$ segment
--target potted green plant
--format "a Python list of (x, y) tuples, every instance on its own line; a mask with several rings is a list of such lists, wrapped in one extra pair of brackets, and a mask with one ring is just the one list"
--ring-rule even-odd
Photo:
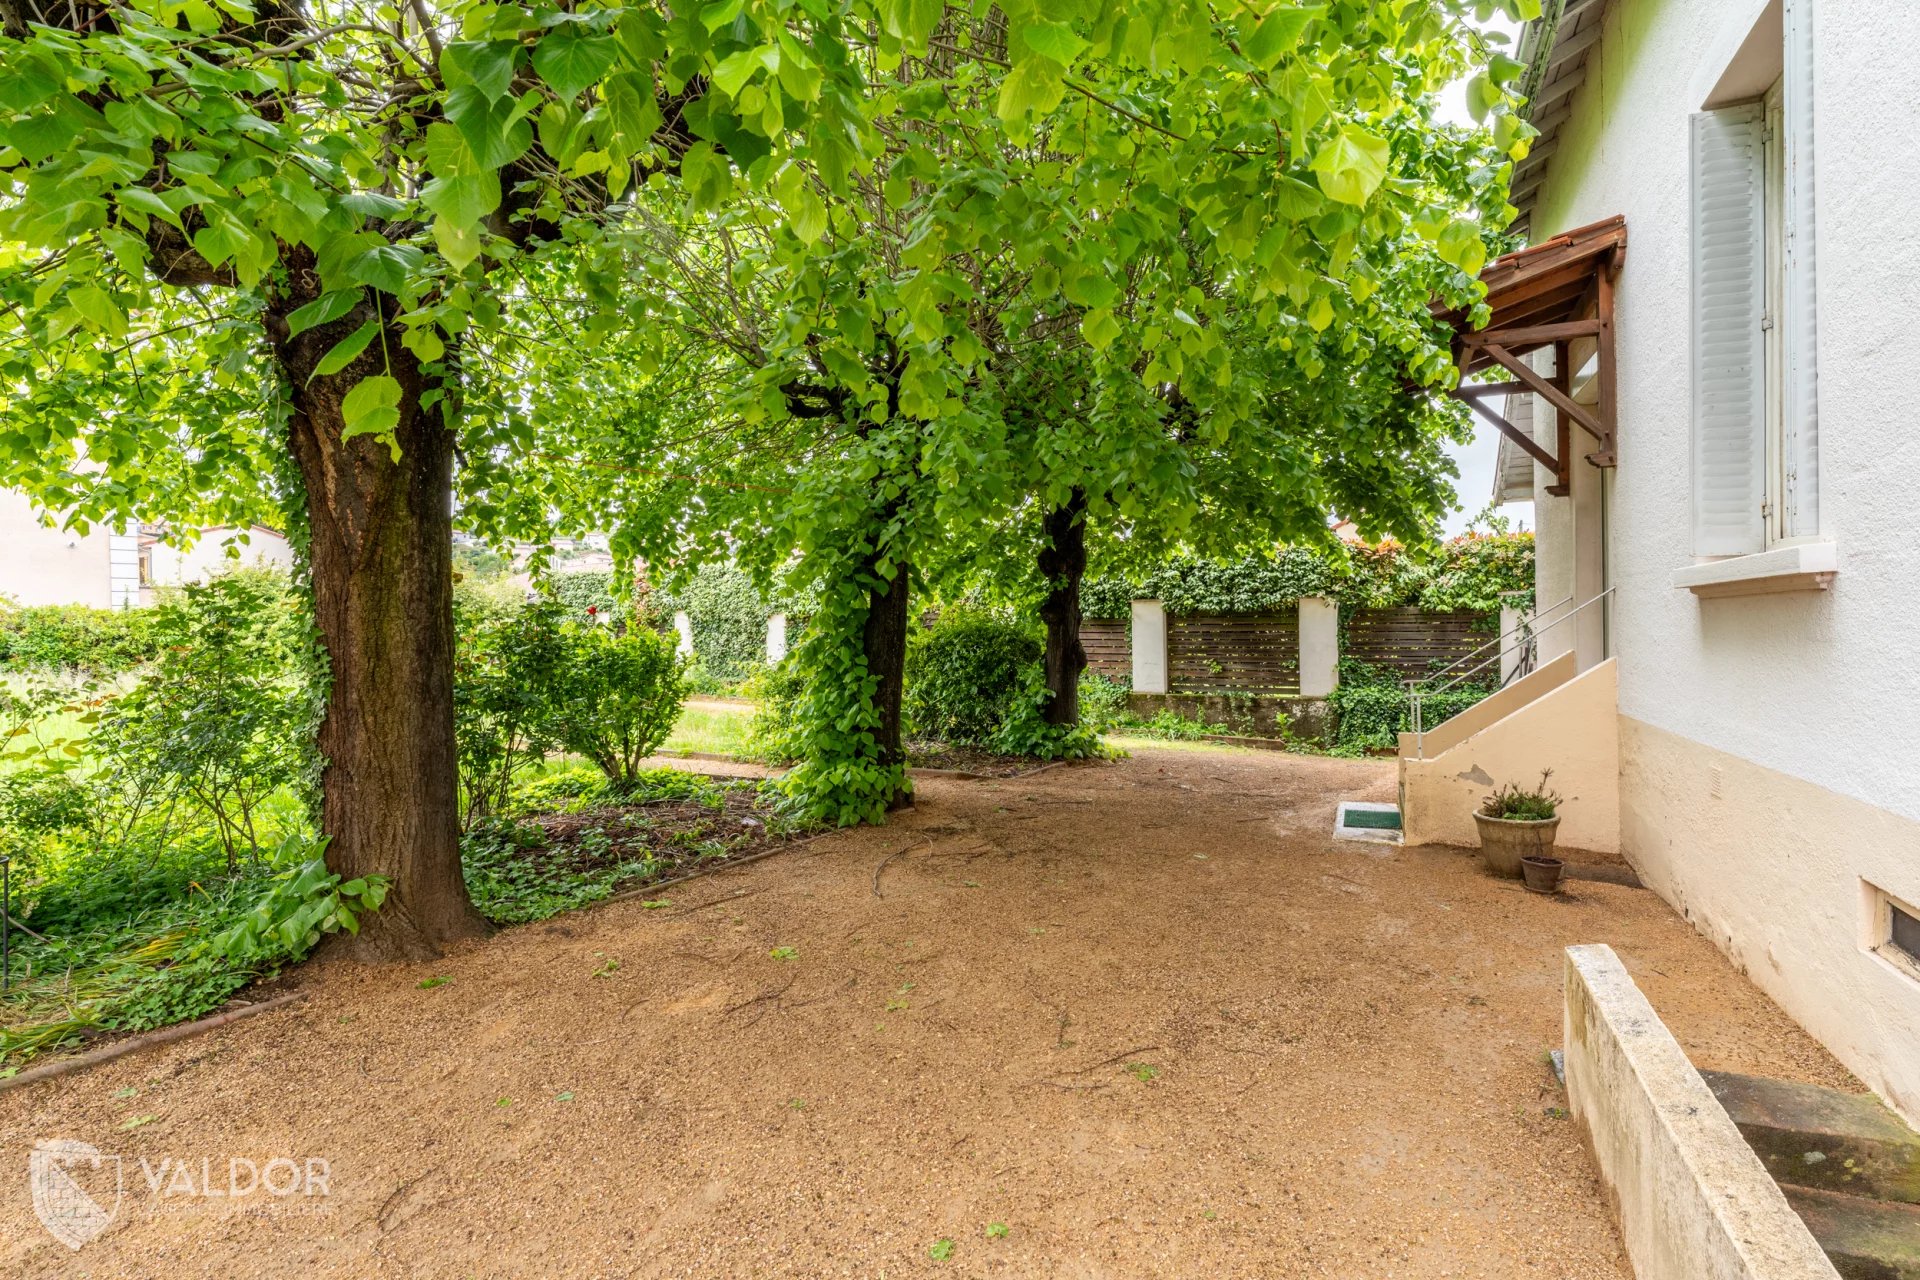
[(1547, 787), (1552, 770), (1543, 771), (1539, 784), (1531, 790), (1509, 782), (1487, 797), (1475, 814), (1485, 863), (1492, 873), (1509, 878), (1524, 878), (1528, 889), (1547, 894), (1558, 891), (1565, 864), (1552, 854), (1559, 821), (1558, 808), (1562, 798)]

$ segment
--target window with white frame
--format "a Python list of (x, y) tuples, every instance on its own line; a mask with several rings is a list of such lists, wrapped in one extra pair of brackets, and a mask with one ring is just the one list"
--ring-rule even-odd
[(1783, 0), (1771, 32), (1757, 26), (1753, 37), (1771, 37), (1772, 85), (1760, 96), (1696, 114), (1692, 124), (1693, 310), (1693, 381), (1692, 414), (1694, 552), (1703, 558), (1742, 555), (1819, 537), (1817, 332), (1813, 268), (1813, 128), (1811, 0)]

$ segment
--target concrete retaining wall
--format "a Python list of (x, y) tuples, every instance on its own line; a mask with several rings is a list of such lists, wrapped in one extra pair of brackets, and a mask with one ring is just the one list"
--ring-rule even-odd
[(1611, 1199), (1638, 1280), (1839, 1280), (1837, 1272), (1608, 945), (1573, 946), (1566, 950), (1564, 1039), (1569, 1107), (1595, 1158)]
[(1277, 736), (1281, 725), (1293, 736), (1317, 742), (1330, 741), (1333, 721), (1328, 699), (1315, 697), (1152, 694), (1133, 692), (1128, 696), (1129, 709), (1136, 715), (1151, 717), (1163, 709), (1170, 709), (1187, 718), (1225, 725), (1229, 733), (1258, 737)]

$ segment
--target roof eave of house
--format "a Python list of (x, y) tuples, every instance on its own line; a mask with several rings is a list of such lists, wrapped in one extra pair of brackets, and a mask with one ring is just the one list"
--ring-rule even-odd
[(1527, 157), (1515, 165), (1510, 188), (1519, 215), (1514, 224), (1515, 230), (1530, 231), (1531, 217), (1562, 131), (1571, 121), (1590, 58), (1599, 45), (1609, 0), (1543, 0), (1541, 16), (1528, 22), (1523, 29), (1519, 49), (1520, 60), (1527, 66), (1519, 87), (1527, 101), (1522, 113), (1539, 132)]

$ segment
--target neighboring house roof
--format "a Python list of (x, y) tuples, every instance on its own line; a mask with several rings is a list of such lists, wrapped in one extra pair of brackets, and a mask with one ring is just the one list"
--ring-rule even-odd
[[(1500, 433), (1494, 481), (1493, 501), (1498, 504), (1535, 500), (1534, 459), (1504, 433)], [(1503, 403), (1503, 416), (1517, 428), (1537, 438), (1533, 417), (1533, 395), (1514, 394), (1507, 397)]]
[(1512, 230), (1529, 231), (1532, 212), (1567, 123), (1573, 114), (1573, 101), (1586, 76), (1589, 59), (1601, 38), (1609, 0), (1544, 0), (1541, 16), (1525, 25), (1520, 42), (1520, 59), (1528, 66), (1520, 88), (1528, 100), (1523, 114), (1539, 132), (1526, 159), (1516, 165), (1511, 184), (1510, 202), (1520, 211)]
[[(165, 540), (170, 530), (166, 525), (154, 522), (142, 522), (139, 527), (139, 539), (142, 546)], [(282, 531), (263, 524), (256, 523), (245, 527), (248, 534), (261, 534), (274, 538), (285, 540), (287, 535)], [(229, 530), (240, 532), (240, 526), (222, 525), (199, 526), (196, 535), (200, 540)]]

